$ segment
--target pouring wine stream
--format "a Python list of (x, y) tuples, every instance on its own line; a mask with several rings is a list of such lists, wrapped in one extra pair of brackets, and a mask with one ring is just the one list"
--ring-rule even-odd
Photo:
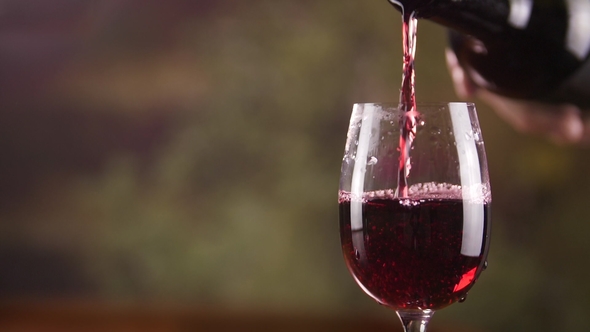
[(400, 143), (399, 147), (400, 155), (398, 174), (398, 185), (396, 192), (396, 197), (406, 198), (408, 195), (408, 177), (411, 169), (410, 156), (411, 147), (416, 135), (416, 127), (419, 114), (416, 108), (415, 83), (415, 64), (414, 66), (416, 44), (417, 19), (414, 11), (405, 12), (403, 6), (400, 2), (393, 0), (388, 0), (391, 4), (401, 9), (403, 20), (402, 30), (403, 48), (403, 70), (402, 83), (400, 93), (400, 107), (402, 111), (400, 121)]
[[(400, 140), (399, 146), (400, 156), (398, 170), (398, 184), (396, 190), (396, 197), (401, 198), (408, 198), (408, 179), (411, 168), (411, 162), (410, 155), (412, 144), (416, 136), (416, 129), (419, 113), (416, 107), (415, 82), (415, 62), (417, 19), (413, 10), (407, 10), (400, 2), (393, 0), (387, 0), (393, 5), (401, 9), (403, 21), (402, 26), (403, 58), (403, 70), (402, 83), (400, 91), (400, 107), (401, 111), (400, 120)], [(401, 321), (406, 332), (425, 332), (429, 321), (435, 312), (431, 310), (398, 310), (396, 312)]]

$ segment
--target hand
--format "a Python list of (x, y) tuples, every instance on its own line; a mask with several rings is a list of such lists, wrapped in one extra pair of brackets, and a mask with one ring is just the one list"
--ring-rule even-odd
[(560, 144), (590, 144), (590, 121), (583, 119), (581, 110), (577, 106), (566, 104), (554, 105), (531, 101), (513, 99), (495, 94), (487, 90), (478, 88), (466, 74), (459, 64), (453, 51), (447, 48), (446, 53), (447, 63), (456, 91), (460, 98), (478, 97), (492, 107), (498, 115), (520, 132), (545, 136), (555, 143)]

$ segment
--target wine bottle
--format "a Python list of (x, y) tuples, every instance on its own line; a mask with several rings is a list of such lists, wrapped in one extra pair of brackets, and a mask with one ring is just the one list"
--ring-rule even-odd
[(450, 28), (450, 46), (471, 81), (480, 87), (508, 97), (555, 103), (570, 103), (590, 111), (590, 0), (388, 0), (404, 13), (414, 12), (417, 18), (425, 18)]

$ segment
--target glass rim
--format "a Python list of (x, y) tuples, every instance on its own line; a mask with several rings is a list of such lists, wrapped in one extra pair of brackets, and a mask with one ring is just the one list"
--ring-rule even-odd
[[(433, 115), (442, 112), (448, 112), (452, 110), (460, 110), (461, 112), (476, 113), (476, 106), (474, 102), (454, 102), (420, 102), (416, 103), (416, 112), (422, 116)], [(353, 118), (355, 114), (359, 115), (364, 114), (366, 109), (375, 109), (384, 114), (396, 114), (402, 117), (404, 108), (402, 107), (403, 103), (396, 103), (388, 102), (378, 103), (369, 102), (365, 103), (354, 103), (352, 108)]]
[[(434, 101), (430, 102), (416, 102), (416, 106), (444, 106), (452, 104), (461, 104), (469, 106), (475, 106), (475, 102), (461, 101), (442, 101), (438, 102)], [(392, 108), (397, 108), (404, 103), (398, 102), (356, 102), (352, 105), (360, 105), (358, 106), (365, 105), (363, 106), (370, 105), (375, 105), (383, 107)]]

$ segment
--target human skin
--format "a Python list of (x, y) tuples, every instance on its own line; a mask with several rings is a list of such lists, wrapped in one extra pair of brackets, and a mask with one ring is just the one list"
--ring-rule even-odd
[(570, 104), (563, 104), (555, 105), (526, 100), (517, 100), (495, 94), (487, 90), (478, 87), (459, 64), (455, 53), (447, 48), (446, 53), (447, 65), (457, 94), (461, 98), (477, 98), (483, 101), (493, 108), (500, 117), (521, 133), (544, 136), (554, 143), (561, 145), (590, 145), (590, 119), (586, 119), (578, 107)]

